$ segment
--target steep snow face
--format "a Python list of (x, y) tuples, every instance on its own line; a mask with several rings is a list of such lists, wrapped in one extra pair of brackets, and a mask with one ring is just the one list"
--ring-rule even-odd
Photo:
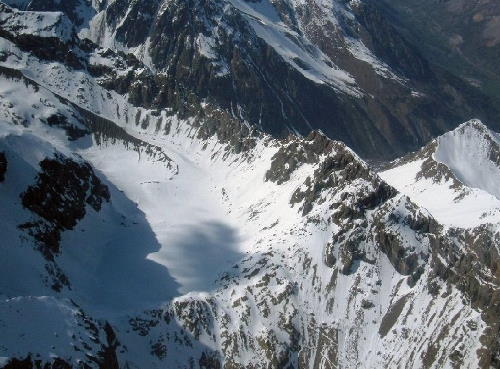
[(473, 227), (486, 223), (497, 224), (500, 220), (500, 201), (495, 197), (484, 191), (476, 189), (463, 190), (457, 190), (454, 186), (453, 181), (437, 181), (420, 177), (423, 161), (416, 161), (387, 171), (381, 172), (380, 175), (383, 179), (402, 192), (409, 196), (412, 200), (421, 206), (429, 210), (439, 222), (446, 225), (466, 228)]
[[(8, 296), (36, 296), (53, 295), (57, 288), (67, 297), (75, 300), (88, 311), (121, 311), (147, 307), (170, 299), (177, 294), (178, 285), (164, 268), (147, 259), (147, 255), (158, 250), (160, 246), (153, 231), (136, 205), (101, 174), (101, 179), (110, 193), (111, 203), (105, 202), (94, 208), (89, 204), (80, 209), (71, 203), (85, 190), (86, 175), (80, 176), (76, 183), (82, 183), (81, 189), (69, 180), (55, 184), (55, 193), (36, 192), (34, 196), (42, 201), (40, 216), (28, 209), (37, 209), (37, 202), (29, 206), (25, 195), (29, 189), (36, 191), (35, 182), (40, 186), (52, 176), (68, 177), (85, 163), (77, 152), (88, 150), (98, 144), (87, 136), (88, 132), (81, 115), (46, 89), (1, 76), (0, 150), (6, 157), (7, 167), (0, 197), (2, 221), (0, 227), (4, 236), (0, 248), (5, 265), (0, 282), (1, 294)], [(155, 170), (172, 175), (175, 168), (156, 157), (132, 150), (133, 144), (121, 143), (112, 147), (99, 145), (101, 155), (111, 158), (118, 151), (122, 160), (135, 164), (139, 158), (145, 171), (151, 161), (156, 163)], [(43, 173), (42, 162), (53, 159), (63, 165), (72, 165), (65, 171)], [(51, 224), (57, 219), (70, 219), (81, 210), (84, 216), (75, 225), (65, 226), (59, 223), (52, 229)], [(44, 236), (48, 230), (57, 230), (56, 243), (44, 244)], [(61, 200), (54, 200), (54, 195), (62, 195)], [(40, 228), (29, 226), (37, 223)]]
[(444, 164), (450, 169), (459, 181), (472, 188), (477, 188), (486, 191), (500, 200), (500, 138), (498, 134), (491, 131), (478, 120), (472, 120), (463, 124), (453, 131), (442, 136), (437, 139), (437, 147), (434, 157), (435, 160)]
[(493, 224), (496, 228), (500, 223), (500, 204), (498, 183), (500, 183), (499, 144), (498, 134), (491, 131), (478, 120), (472, 120), (461, 125), (457, 129), (439, 137), (419, 152), (410, 155), (394, 162), (391, 168), (380, 173), (382, 178), (402, 192), (408, 195), (413, 201), (426, 208), (442, 223), (446, 225), (467, 228), (472, 228), (484, 224)]

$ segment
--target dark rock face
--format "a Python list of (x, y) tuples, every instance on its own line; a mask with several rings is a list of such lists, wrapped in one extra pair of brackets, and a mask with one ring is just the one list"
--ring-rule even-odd
[(110, 324), (106, 322), (103, 329), (105, 333), (106, 338), (106, 342), (102, 344), (101, 350), (97, 354), (97, 358), (93, 359), (98, 365), (99, 369), (119, 369), (119, 366), (116, 351), (120, 344), (117, 339), (116, 335), (113, 329)]
[(5, 180), (5, 176), (7, 171), (8, 164), (6, 156), (4, 152), (0, 152), (0, 182), (2, 182)]
[(39, 220), (23, 224), (20, 228), (27, 230), (38, 242), (44, 256), (50, 259), (59, 252), (60, 231), (72, 229), (85, 215), (87, 204), (96, 211), (100, 210), (103, 202), (108, 202), (110, 198), (108, 189), (94, 173), (89, 164), (76, 162), (58, 155), (55, 159), (46, 159), (40, 162), (41, 171), (38, 176), (36, 185), (30, 186), (21, 196), (23, 206), (39, 216)]
[(392, 305), (382, 319), (379, 329), (379, 334), (384, 338), (392, 328), (400, 315), (404, 307), (409, 296), (407, 295), (402, 297)]
[(362, 6), (355, 8), (358, 21), (359, 21), (366, 31), (364, 35), (368, 44), (373, 46), (373, 52), (394, 69), (409, 78), (417, 80), (433, 79), (433, 72), (428, 62), (418, 51), (416, 47), (409, 43), (397, 32), (377, 6), (370, 2), (364, 2)]
[(500, 5), (496, 0), (471, 1), (450, 0), (446, 1), (434, 0), (410, 0), (392, 1), (384, 0), (385, 13), (398, 20), (397, 24), (399, 29), (418, 46), (423, 54), (432, 62), (443, 66), (454, 73), (465, 78), (475, 85), (479, 85), (489, 96), (500, 98), (500, 77), (498, 73), (498, 57), (500, 49)]
[(40, 360), (33, 359), (29, 356), (24, 359), (16, 359), (16, 358), (9, 360), (3, 369), (32, 369), (36, 368), (51, 369), (72, 369), (72, 367), (69, 363), (64, 360), (60, 358), (55, 358), (50, 362), (42, 363), (42, 361)]
[(201, 139), (206, 139), (215, 136), (222, 144), (228, 144), (228, 148), (237, 154), (244, 153), (255, 147), (257, 138), (262, 137), (262, 133), (258, 131), (255, 127), (251, 128), (241, 124), (238, 120), (234, 119), (231, 115), (226, 112), (209, 108), (202, 112), (199, 119), (195, 123), (199, 130), (197, 136)]
[[(297, 58), (298, 69), (290, 65), (269, 45), (256, 35), (245, 14), (221, 2), (197, 0), (167, 2), (159, 12), (159, 1), (137, 1), (132, 3), (122, 0), (98, 5), (105, 13), (105, 25), (116, 32), (117, 40), (130, 48), (142, 45), (149, 39), (148, 57), (159, 74), (143, 67), (133, 56), (122, 55), (126, 65), (135, 67), (118, 77), (109, 67), (89, 64), (83, 55), (94, 47), (88, 41), (72, 40), (70, 44), (58, 44), (56, 40), (19, 36), (4, 31), (5, 37), (42, 58), (57, 60), (78, 69), (87, 69), (93, 74), (102, 76), (102, 85), (121, 93), (128, 93), (129, 101), (135, 105), (155, 109), (169, 109), (183, 118), (203, 115), (201, 105), (203, 101), (222, 109), (234, 120), (247, 122), (279, 138), (295, 131), (306, 135), (313, 129), (320, 129), (332, 138), (341, 140), (363, 156), (373, 158), (388, 158), (411, 150), (473, 115), (494, 122), (500, 113), (470, 86), (430, 65), (417, 49), (405, 40), (375, 4), (363, 3), (352, 9), (355, 19), (349, 19), (338, 14), (340, 26), (337, 30), (331, 22), (319, 29), (314, 20), (324, 16), (312, 0), (306, 8), (296, 8), (283, 1), (274, 1), (279, 17), (292, 29), (298, 32), (298, 43), (307, 41), (320, 50), (335, 64), (353, 76), (363, 97), (350, 96), (327, 84), (319, 84), (305, 77), (299, 70), (310, 68)], [(347, 36), (361, 39), (375, 55), (394, 70), (400, 81), (377, 74), (371, 65), (354, 57), (349, 51), (345, 40)], [(83, 22), (71, 10), (81, 3), (76, 1), (65, 2), (57, 8), (57, 1), (41, 0), (30, 3), (30, 10), (61, 10), (77, 25)], [(200, 52), (199, 37), (213, 40), (212, 57)], [(420, 94), (418, 98), (412, 94), (416, 91)]]
[(63, 115), (59, 114), (54, 114), (46, 119), (46, 123), (50, 126), (61, 128), (65, 130), (69, 140), (74, 141), (80, 138), (85, 136), (91, 132), (77, 127), (69, 123), (67, 118)]
[(118, 0), (110, 4), (106, 13), (106, 22), (109, 26), (116, 27), (120, 19), (127, 15), (124, 22), (117, 27), (117, 40), (130, 47), (138, 46), (144, 42), (149, 34), (152, 23), (145, 25), (145, 20), (150, 20), (154, 18), (157, 12), (160, 1), (158, 0), (142, 1), (131, 2), (126, 0)]

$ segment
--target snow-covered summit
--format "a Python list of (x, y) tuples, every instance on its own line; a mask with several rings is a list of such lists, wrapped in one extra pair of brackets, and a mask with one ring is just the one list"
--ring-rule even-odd
[(496, 133), (491, 131), (479, 120), (474, 119), (464, 123), (454, 130), (437, 138), (437, 147), (433, 156), (436, 161), (445, 164), (453, 173), (458, 180), (468, 187), (481, 189), (500, 199), (500, 136)]
[(498, 185), (500, 181), (500, 142), (498, 134), (490, 130), (480, 120), (474, 119), (464, 123), (455, 129), (435, 139), (419, 151), (397, 160), (392, 163), (388, 169), (380, 173), (381, 177), (414, 200), (418, 204), (429, 209), (437, 219), (447, 225), (465, 227), (473, 227), (487, 223), (498, 225), (500, 221), (500, 190)]

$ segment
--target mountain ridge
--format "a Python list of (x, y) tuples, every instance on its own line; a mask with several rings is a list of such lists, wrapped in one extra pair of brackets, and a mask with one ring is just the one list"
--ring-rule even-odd
[[(493, 104), (456, 79), (431, 68), (422, 56), (398, 34), (371, 3), (334, 3), (333, 9), (317, 2), (267, 2), (259, 2), (185, 3), (181, 4), (136, 2), (129, 10), (127, 3), (119, 1), (88, 8), (86, 13), (95, 14), (87, 32), (84, 25), (78, 26), (81, 37), (89, 37), (98, 45), (117, 51), (134, 54), (146, 67), (135, 67), (142, 72), (117, 76), (108, 76), (108, 87), (129, 95), (129, 101), (135, 105), (156, 109), (169, 109), (185, 116), (198, 116), (203, 104), (210, 103), (226, 111), (235, 118), (252, 124), (272, 134), (281, 136), (296, 132), (306, 135), (312, 127), (347, 143), (365, 157), (393, 157), (418, 146), (473, 116), (484, 118), (492, 124), (496, 122)], [(56, 3), (46, 0), (29, 3), (30, 9), (60, 9)], [(151, 18), (150, 28), (141, 27), (142, 16)], [(97, 73), (107, 72), (105, 68), (92, 68)], [(384, 42), (398, 45), (393, 48), (385, 48)], [(127, 41), (127, 34), (140, 40)], [(266, 17), (274, 5), (271, 20)], [(170, 19), (177, 19), (180, 23), (170, 23)], [(310, 15), (304, 9), (315, 9)], [(182, 27), (188, 21), (193, 27)], [(323, 21), (328, 27), (317, 27)], [(139, 28), (144, 32), (140, 33), (131, 30)]]
[[(104, 49), (56, 26), (33, 31), (32, 16), (53, 25), (54, 14), (42, 11), (21, 13), (2, 4), (0, 43), (0, 212), (1, 254), (5, 257), (0, 280), (0, 361), (1, 368), (226, 368), (284, 368), (317, 369), (371, 367), (443, 368), (447, 367), (488, 368), (497, 366), (500, 359), (499, 325), (500, 230), (480, 217), (474, 228), (448, 223), (397, 185), (385, 180), (384, 172), (378, 174), (346, 143), (334, 140), (321, 131), (275, 137), (243, 117), (236, 104), (228, 110), (208, 99), (200, 102), (188, 89), (171, 88), (172, 79), (186, 81), (182, 62), (178, 74), (153, 74), (141, 59), (122, 50)], [(81, 9), (69, 16), (79, 33), (85, 28), (85, 20), (108, 22), (104, 14), (114, 4), (110, 19), (136, 24), (153, 19), (143, 1), (96, 3), (82, 11), (83, 0), (63, 3), (69, 9)], [(169, 12), (191, 18), (189, 4), (203, 4), (194, 10), (221, 15), (219, 2), (163, 2)], [(51, 10), (61, 3), (48, 1), (14, 2), (20, 6)], [(167, 49), (186, 61), (205, 57), (175, 46)], [(148, 105), (166, 91), (175, 105)], [(290, 68), (272, 48), (264, 47), (280, 68)], [(132, 42), (145, 34), (126, 33), (136, 26), (126, 26), (122, 37)], [(206, 75), (195, 73), (191, 78), (204, 85)], [(159, 42), (185, 41), (182, 35), (165, 41), (158, 33)], [(433, 161), (432, 144), (422, 151)], [(290, 7), (288, 24), (297, 25)], [(260, 7), (255, 22), (265, 21)], [(451, 173), (437, 166), (443, 179)], [(154, 90), (159, 80), (167, 90)], [(241, 19), (234, 7), (225, 10)], [(286, 10), (287, 1), (274, 2)], [(203, 44), (192, 37), (190, 45)]]
[[(230, 174), (229, 178), (240, 178), (243, 173), (252, 173), (252, 163), (267, 163), (256, 177), (257, 183), (269, 188), (279, 186), (271, 196), (265, 194), (263, 198), (275, 198), (276, 206), (259, 201), (232, 205), (231, 197), (243, 202), (246, 196), (237, 195), (239, 183), (233, 189), (226, 180), (222, 189), (214, 190), (228, 206), (233, 207), (232, 217), (238, 217), (235, 212), (239, 207), (243, 221), (251, 223), (261, 219), (265, 222), (252, 233), (265, 240), (263, 244), (262, 254), (254, 253), (237, 263), (238, 268), (220, 276), (219, 289), (212, 298), (211, 294), (192, 292), (173, 300), (172, 305), (120, 317), (113, 317), (101, 312), (98, 319), (90, 317), (95, 313), (90, 313), (80, 306), (73, 307), (72, 318), (63, 319), (70, 325), (60, 329), (74, 331), (78, 321), (82, 319), (88, 327), (97, 330), (88, 337), (100, 336), (93, 343), (89, 342), (84, 331), (78, 331), (81, 338), (76, 341), (68, 340), (78, 347), (87, 347), (84, 351), (91, 354), (97, 361), (80, 358), (90, 366), (94, 362), (114, 367), (104, 360), (112, 360), (116, 365), (141, 366), (133, 357), (140, 357), (147, 361), (146, 366), (159, 365), (182, 366), (193, 355), (201, 367), (216, 367), (223, 363), (227, 368), (249, 360), (256, 364), (263, 358), (270, 365), (279, 367), (283, 363), (287, 362), (293, 365), (315, 365), (320, 368), (327, 364), (320, 359), (326, 355), (332, 363), (338, 362), (347, 368), (360, 362), (356, 358), (363, 350), (361, 331), (342, 338), (347, 332), (342, 324), (348, 324), (358, 314), (371, 316), (375, 306), (393, 301), (394, 306), (386, 306), (373, 318), (382, 324), (375, 332), (380, 332), (379, 340), (387, 340), (389, 347), (395, 342), (401, 343), (401, 335), (393, 332), (396, 322), (415, 307), (417, 301), (436, 300), (435, 288), (444, 289), (446, 285), (441, 278), (455, 280), (450, 274), (451, 270), (426, 250), (435, 242), (433, 234), (440, 229), (428, 214), (411, 205), (408, 198), (386, 187), (379, 187), (380, 179), (343, 144), (332, 142), (321, 134), (316, 133), (305, 139), (292, 138), (281, 143), (270, 138), (255, 137), (257, 145), (243, 151), (234, 151), (234, 145), (221, 150), (217, 139), (199, 136), (200, 127), (193, 130), (185, 121), (172, 122), (167, 138), (172, 136), (170, 143), (180, 148), (187, 147), (192, 158), (196, 146), (201, 152), (210, 149), (211, 155), (203, 154), (198, 160), (212, 162), (214, 166), (211, 172), (215, 174), (217, 165), (229, 165), (238, 170), (239, 175)], [(172, 173), (162, 162), (153, 165), (154, 171), (145, 173), (151, 184), (140, 185), (136, 190), (126, 176), (132, 163), (122, 145), (106, 141), (100, 144), (96, 140), (97, 151), (90, 156), (85, 154), (106, 177), (124, 189), (126, 197), (135, 196), (144, 192), (143, 186), (155, 186), (155, 174), (151, 179), (151, 173), (159, 173), (159, 164)], [(310, 220), (303, 225), (305, 229), (292, 231), (290, 236), (297, 240), (310, 234), (314, 235), (327, 224), (339, 233), (329, 242), (321, 236), (318, 240), (305, 242), (326, 245), (318, 250), (294, 246), (290, 251), (283, 247), (279, 236), (275, 239), (276, 245), (269, 250), (267, 246), (272, 239), (283, 232), (272, 231), (276, 227), (286, 227), (287, 219), (284, 211), (287, 207), (294, 214), (291, 219), (305, 216)], [(453, 292), (449, 297), (456, 309), (442, 314), (460, 314), (455, 323), (460, 326), (471, 319), (468, 342), (475, 342), (475, 332), (482, 332), (486, 340), (496, 336), (488, 330), (495, 329), (494, 320), (485, 325), (479, 314), (459, 302), (461, 294), (450, 285)], [(258, 315), (262, 319), (278, 319), (277, 332), (265, 330), (258, 333), (251, 331), (240, 336), (233, 336), (231, 325), (224, 323), (225, 319), (255, 324)], [(18, 318), (8, 314), (9, 306), (16, 306), (20, 312), (28, 311), (30, 304), (44, 304), (62, 303), (57, 292), (50, 292), (56, 296), (48, 300), (18, 298), (4, 300), (3, 321), (16, 322)], [(298, 308), (316, 312), (323, 318), (338, 316), (333, 311), (347, 312), (346, 321), (316, 323), (304, 319), (308, 315), (293, 313)], [(127, 128), (144, 139), (158, 142), (161, 137), (154, 126), (143, 128), (129, 123)], [(395, 279), (387, 287), (383, 287), (387, 281), (383, 276), (381, 288), (376, 280), (368, 278), (366, 287), (360, 276), (370, 275), (370, 270), (377, 275), (379, 266)], [(405, 237), (416, 237), (413, 242), (422, 242), (422, 249), (410, 251), (400, 239), (401, 235)], [(335, 294), (335, 298), (321, 302), (318, 306), (307, 290), (317, 296), (320, 290)], [(69, 365), (66, 345), (52, 341), (58, 348), (58, 357)], [(430, 256), (437, 263), (435, 269), (436, 276), (432, 277), (430, 269), (420, 269)], [(8, 180), (16, 166), (11, 153), (7, 152), (8, 169), (5, 174)], [(274, 207), (279, 215), (279, 222), (258, 213)], [(339, 351), (339, 344), (334, 342), (350, 342), (353, 351)], [(433, 362), (433, 349), (421, 353), (429, 365)], [(250, 181), (246, 192), (251, 200), (257, 187)], [(380, 294), (386, 295), (393, 288), (400, 291), (394, 298), (376, 297)], [(304, 337), (300, 332), (302, 324), (311, 325), (312, 331)], [(463, 356), (449, 356), (460, 362), (473, 359), (475, 354)], [(136, 166), (133, 173), (140, 173), (139, 168), (146, 168), (146, 155)], [(394, 353), (375, 360), (374, 366), (400, 354)], [(295, 269), (302, 270), (307, 281), (296, 281)], [(299, 349), (298, 343), (309, 339), (311, 350)], [(494, 350), (494, 343), (490, 343), (481, 350), (487, 350), (481, 360), (488, 360), (488, 350)], [(271, 318), (276, 305), (281, 307), (277, 311), (283, 309), (284, 316)], [(179, 139), (186, 135), (199, 143), (194, 146)], [(37, 134), (45, 136), (45, 130), (59, 132), (61, 128), (48, 126)], [(24, 328), (8, 328), (29, 336), (29, 325)], [(13, 350), (18, 360), (28, 360), (21, 351)], [(441, 354), (452, 355), (453, 342), (444, 340), (452, 345)], [(63, 247), (60, 256), (56, 256), (56, 261), (72, 250)], [(244, 281), (250, 289), (233, 289)], [(349, 288), (341, 286), (347, 282), (357, 286), (349, 293)], [(36, 315), (32, 322), (40, 322), (47, 320), (40, 315)], [(258, 342), (250, 343), (248, 334), (259, 337)], [(173, 178), (186, 173), (186, 163)], [(164, 336), (166, 331), (178, 338), (172, 341)], [(366, 328), (373, 340), (373, 328), (370, 322)], [(374, 240), (363, 243), (362, 238), (377, 235)], [(182, 157), (168, 152), (168, 156), (175, 161)], [(146, 206), (146, 199), (135, 199), (140, 206)], [(265, 161), (258, 153), (270, 150)], [(56, 361), (45, 358), (41, 362), (56, 365)], [(247, 307), (255, 306), (256, 312), (245, 313)], [(277, 265), (286, 265), (292, 262), (295, 266), (283, 269)], [(22, 106), (18, 103), (10, 108), (22, 111)], [(416, 355), (414, 364), (417, 368), (422, 364)], [(115, 203), (117, 192), (113, 192), (110, 203)], [(18, 365), (13, 358), (4, 365)], [(356, 229), (349, 226), (352, 221), (362, 228)], [(331, 223), (320, 219), (326, 215), (331, 218)], [(371, 318), (358, 318), (367, 325)], [(355, 292), (360, 288), (364, 291), (378, 290), (381, 292)], [(454, 236), (441, 234), (443, 241)], [(139, 337), (147, 337), (152, 343), (148, 344)], [(222, 341), (212, 336), (217, 331), (216, 337), (228, 337)], [(117, 165), (118, 158), (128, 165)], [(373, 248), (372, 242), (380, 245), (381, 249)], [(366, 234), (358, 231), (367, 225)], [(223, 307), (231, 305), (231, 314)], [(274, 320), (270, 320), (268, 326), (275, 326)], [(137, 349), (131, 352), (131, 341)], [(487, 300), (477, 300), (484, 304), (490, 304)], [(135, 180), (143, 184), (144, 180), (139, 177)], [(317, 230), (313, 232), (307, 230), (310, 226)], [(42, 328), (35, 328), (41, 332), (49, 332)], [(289, 161), (293, 158), (297, 160), (296, 165)], [(433, 314), (429, 312), (426, 316), (429, 320)], [(146, 207), (146, 218), (151, 210)], [(363, 217), (370, 220), (364, 225)], [(152, 217), (147, 223), (155, 224)], [(323, 309), (331, 312), (324, 316)], [(382, 311), (390, 312), (386, 318)], [(181, 188), (185, 191), (188, 187), (184, 184)], [(485, 311), (495, 311), (482, 306)], [(406, 258), (402, 258), (400, 253), (407, 254)], [(352, 307), (345, 311), (345, 304)], [(181, 338), (187, 346), (179, 343)], [(105, 359), (107, 351), (111, 358)], [(482, 291), (480, 296), (489, 296)], [(209, 345), (204, 349), (203, 341)], [(449, 319), (442, 319), (443, 325)], [(254, 301), (250, 306), (246, 301)], [(242, 352), (240, 347), (248, 347)], [(40, 353), (44, 352), (44, 348), (40, 347)], [(284, 257), (289, 261), (283, 264)], [(85, 223), (79, 227), (87, 228)], [(420, 330), (418, 335), (426, 334)], [(134, 158), (138, 154), (132, 151)], [(425, 305), (418, 308), (425, 310)], [(352, 183), (353, 189), (347, 184)], [(450, 257), (443, 253), (444, 258)], [(284, 156), (279, 150), (284, 150)], [(442, 326), (445, 332), (448, 328)], [(310, 179), (303, 180), (309, 175)], [(250, 292), (254, 290), (262, 293)]]

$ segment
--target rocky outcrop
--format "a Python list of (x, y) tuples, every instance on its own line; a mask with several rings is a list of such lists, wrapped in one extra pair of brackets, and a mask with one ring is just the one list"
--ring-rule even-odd
[(273, 157), (271, 163), (271, 167), (266, 173), (265, 178), (280, 185), (289, 180), (292, 173), (305, 164), (310, 164), (318, 162), (321, 155), (330, 154), (336, 146), (344, 146), (339, 142), (335, 142), (329, 139), (323, 134), (314, 130), (307, 136), (305, 140), (298, 139), (291, 136), (284, 143)]
[(341, 230), (333, 235), (333, 239), (326, 246), (324, 260), (329, 267), (334, 267), (338, 263), (340, 272), (346, 275), (355, 272), (354, 266), (361, 261), (373, 264), (369, 245), (374, 242), (388, 258), (399, 273), (412, 276), (408, 283), (414, 284), (423, 272), (423, 264), (429, 257), (427, 249), (417, 250), (408, 249), (400, 230), (394, 229), (403, 226), (418, 234), (419, 241), (429, 245), (439, 232), (439, 225), (429, 216), (424, 214), (405, 197), (395, 198), (398, 194), (396, 190), (384, 182), (376, 175), (349, 149), (342, 143), (330, 140), (318, 132), (313, 132), (304, 140), (292, 139), (284, 144), (272, 158), (271, 168), (266, 172), (266, 179), (281, 184), (290, 180), (291, 175), (302, 166), (313, 163), (318, 167), (293, 194), (290, 200), (291, 205), (300, 204), (303, 217), (307, 217), (316, 205), (324, 203), (327, 194), (338, 200), (330, 202), (327, 210), (331, 213), (329, 221), (338, 226)]
[(37, 177), (36, 184), (29, 187), (21, 196), (23, 206), (39, 218), (18, 226), (34, 237), (41, 251), (46, 258), (50, 259), (61, 251), (59, 247), (60, 233), (65, 230), (71, 230), (85, 215), (88, 205), (95, 211), (99, 211), (104, 202), (109, 202), (110, 198), (109, 190), (94, 173), (92, 167), (86, 163), (80, 163), (68, 158), (57, 156), (53, 159), (44, 159), (40, 164), (41, 171)]
[(6, 156), (4, 152), (0, 152), (0, 183), (4, 181), (5, 179), (6, 174), (8, 166), (8, 164)]
[[(484, 321), (489, 325), (484, 333), (482, 339), (484, 346), (480, 353), (480, 366), (486, 368), (498, 365), (500, 358), (500, 343), (498, 339), (500, 332), (500, 324), (498, 320), (500, 309), (500, 234), (487, 226), (483, 226), (470, 230), (450, 229), (445, 237), (441, 237), (433, 250), (434, 257), (431, 264), (434, 276), (441, 278), (447, 282), (454, 285), (466, 295), (471, 305), (481, 310)], [(462, 247), (457, 247), (458, 243)]]

